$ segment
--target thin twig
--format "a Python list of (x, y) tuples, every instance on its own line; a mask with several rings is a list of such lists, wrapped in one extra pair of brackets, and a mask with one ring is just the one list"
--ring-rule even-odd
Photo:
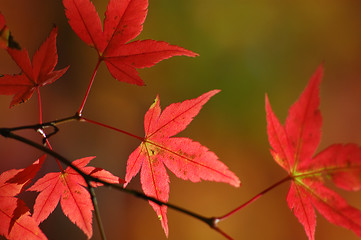
[(110, 129), (124, 134), (137, 139), (141, 141), (144, 141), (144, 138), (133, 134), (123, 130), (107, 125), (103, 123), (98, 122), (93, 120), (88, 119), (81, 116), (80, 119), (82, 121), (97, 125), (102, 127)]
[(89, 181), (87, 181), (87, 187), (89, 194), (90, 192), (92, 202), (93, 204), (95, 214), (99, 231), (100, 231), (101, 238), (102, 240), (106, 240), (107, 239), (105, 233), (105, 232), (101, 218), (99, 209), (95, 193), (94, 189), (91, 185)]
[(8, 128), (0, 128), (0, 131), (4, 132), (7, 131), (11, 132), (21, 130), (31, 129), (35, 130), (40, 129), (44, 129), (50, 127), (54, 128), (55, 132), (55, 126), (60, 124), (72, 121), (80, 121), (80, 116), (77, 114), (57, 120), (46, 122), (45, 123), (28, 125), (18, 127)]
[[(12, 133), (10, 129), (4, 128), (0, 128), (0, 135), (6, 138), (10, 138), (24, 143), (40, 150), (50, 155), (64, 163), (66, 165), (70, 167), (80, 175), (83, 177), (86, 182), (95, 182), (100, 183), (104, 185), (118, 190), (132, 195), (138, 198), (146, 200), (151, 201), (160, 206), (164, 205), (172, 209), (192, 217), (201, 221), (205, 223), (213, 229), (220, 233), (229, 239), (232, 239), (218, 228), (215, 223), (218, 221), (213, 217), (205, 217), (200, 215), (196, 213), (173, 204), (161, 201), (152, 197), (146, 195), (138, 191), (130, 189), (124, 188), (121, 185), (117, 184), (110, 183), (94, 177), (85, 173), (75, 166), (74, 166), (70, 160), (64, 157), (58, 153), (31, 140), (23, 137), (19, 135)], [(96, 204), (95, 205), (93, 201), (94, 209)]]
[(222, 230), (216, 226), (213, 228), (213, 229), (229, 240), (233, 240), (233, 238), (231, 237)]
[(288, 176), (280, 180), (264, 190), (259, 193), (253, 197), (249, 200), (244, 203), (228, 213), (222, 216), (214, 218), (216, 224), (220, 221), (227, 219), (229, 217), (242, 209), (252, 203), (258, 199), (266, 193), (283, 183), (287, 181), (292, 179), (291, 176)]

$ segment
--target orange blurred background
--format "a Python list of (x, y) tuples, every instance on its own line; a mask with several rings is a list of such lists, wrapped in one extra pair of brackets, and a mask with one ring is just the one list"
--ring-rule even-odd
[[(321, 86), (321, 109), (323, 117), (322, 140), (318, 152), (333, 143), (361, 143), (361, 2), (356, 0), (301, 1), (193, 0), (172, 1), (164, 0), (151, 0), (143, 31), (137, 39), (150, 39), (166, 41), (200, 53), (198, 58), (176, 57), (164, 61), (149, 69), (138, 70), (146, 86), (140, 87), (118, 82), (112, 78), (103, 64), (100, 68), (84, 110), (83, 116), (143, 136), (143, 116), (158, 93), (163, 108), (171, 103), (196, 97), (212, 89), (223, 90), (208, 102), (187, 129), (179, 135), (192, 138), (214, 151), (225, 164), (240, 177), (243, 184), (239, 189), (220, 183), (209, 182), (193, 183), (178, 179), (170, 172), (170, 202), (206, 216), (219, 216), (241, 204), (287, 175), (272, 159), (267, 138), (264, 105), (264, 95), (268, 93), (273, 109), (283, 123), (290, 105), (298, 98), (319, 63), (325, 62), (325, 76)], [(59, 28), (57, 41), (59, 57), (58, 69), (70, 65), (68, 72), (54, 83), (41, 89), (44, 121), (48, 121), (73, 115), (79, 107), (96, 63), (96, 52), (80, 40), (68, 25), (61, 1), (31, 0), (0, 1), (0, 9), (16, 40), (29, 51), (31, 57), (46, 38), (55, 23)], [(127, 158), (140, 142), (126, 136), (91, 124), (72, 122), (60, 126), (60, 132), (50, 139), (55, 150), (72, 159), (90, 156), (96, 156), (91, 165), (104, 168), (119, 176), (124, 177)], [(307, 239), (305, 232), (286, 204), (286, 199), (289, 183), (285, 183), (267, 194), (245, 209), (219, 224), (224, 231), (236, 239)], [(166, 239), (157, 217), (147, 202), (107, 188), (100, 188), (96, 191), (108, 239)], [(170, 230), (169, 239), (225, 239), (201, 222), (169, 209), (168, 213)], [(0, 171), (16, 168), (24, 168), (41, 155), (39, 151), (12, 140), (0, 138)], [(0, 96), (1, 117), (0, 128), (38, 123), (38, 106), (36, 97), (11, 109), (7, 108), (12, 97)], [(85, 235), (65, 217), (58, 206), (53, 214), (40, 226), (49, 239), (86, 239)], [(358, 239), (353, 232), (331, 224), (319, 215), (317, 219), (316, 239)], [(20, 71), (5, 51), (0, 51), (0, 73), (12, 74)], [(354, 206), (361, 208), (361, 192), (338, 191)], [(49, 156), (39, 176), (49, 171), (57, 171), (56, 162)], [(93, 1), (102, 19), (108, 1)], [(22, 131), (22, 135), (40, 141), (40, 137), (31, 131)], [(35, 194), (27, 193), (23, 195), (29, 205), (33, 205)], [(127, 187), (141, 190), (138, 176)], [(94, 222), (94, 239), (100, 239), (99, 232)]]

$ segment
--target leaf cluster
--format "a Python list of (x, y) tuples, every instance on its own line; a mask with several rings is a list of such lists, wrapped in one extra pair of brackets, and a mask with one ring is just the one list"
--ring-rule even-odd
[[(162, 110), (160, 104), (160, 97), (157, 96), (144, 116), (144, 136), (138, 136), (127, 131), (87, 118), (84, 109), (100, 64), (104, 63), (112, 77), (118, 81), (140, 86), (145, 85), (138, 73), (138, 69), (151, 67), (161, 61), (174, 56), (197, 57), (197, 53), (166, 42), (147, 39), (133, 41), (142, 32), (148, 9), (149, 0), (109, 0), (103, 23), (91, 0), (63, 0), (65, 14), (74, 33), (87, 45), (93, 48), (97, 54), (97, 62), (80, 106), (74, 115), (49, 122), (43, 122), (40, 93), (41, 88), (58, 80), (65, 74), (70, 66), (57, 70), (58, 52), (56, 41), (58, 29), (54, 26), (48, 37), (30, 59), (29, 54), (14, 38), (2, 14), (0, 14), (0, 48), (7, 52), (20, 69), (20, 73), (12, 75), (6, 74), (0, 76), (0, 94), (12, 96), (10, 108), (26, 102), (35, 94), (38, 96), (39, 112), (39, 124), (8, 128), (0, 128), (0, 136), (20, 141), (44, 152), (31, 165), (21, 169), (11, 169), (0, 173), (0, 234), (9, 239), (48, 239), (39, 226), (52, 213), (59, 203), (63, 212), (69, 220), (82, 230), (89, 240), (93, 235), (93, 212), (95, 214), (102, 239), (106, 238), (101, 221), (94, 189), (105, 185), (147, 200), (157, 215), (166, 236), (169, 234), (167, 209), (171, 208), (195, 218), (205, 223), (228, 239), (233, 239), (216, 225), (234, 214), (284, 182), (290, 182), (290, 188), (286, 199), (288, 206), (304, 228), (308, 239), (315, 240), (316, 218), (316, 210), (330, 223), (349, 229), (361, 238), (361, 211), (347, 203), (344, 198), (326, 185), (328, 178), (336, 187), (349, 191), (357, 191), (361, 189), (361, 147), (356, 144), (334, 144), (315, 154), (321, 139), (322, 116), (319, 108), (320, 102), (319, 91), (323, 73), (323, 65), (319, 66), (297, 101), (290, 107), (285, 124), (281, 124), (272, 109), (267, 94), (265, 100), (267, 132), (273, 158), (276, 163), (286, 171), (286, 177), (267, 188), (233, 210), (219, 217), (204, 217), (196, 213), (169, 203), (170, 185), (169, 175), (167, 169), (180, 179), (198, 182), (203, 180), (226, 183), (237, 188), (242, 184), (238, 177), (214, 153), (200, 143), (188, 138), (175, 136), (188, 126), (204, 106), (219, 90), (211, 90), (195, 98), (171, 104)], [(85, 157), (71, 161), (58, 153), (62, 149), (53, 149), (50, 142), (52, 137), (61, 129), (60, 125), (69, 122), (88, 123), (112, 130), (138, 140), (140, 144), (128, 157), (124, 179), (114, 175), (105, 169), (87, 165), (96, 157)], [(41, 144), (14, 133), (25, 129), (34, 129), (42, 138)], [(51, 161), (58, 165), (58, 171), (44, 174), (34, 181), (45, 161)], [(28, 207), (18, 194), (30, 191), (38, 193), (34, 206)], [(142, 193), (128, 189), (128, 185), (139, 172)], [(51, 133), (46, 132), (48, 128), (53, 129)]]

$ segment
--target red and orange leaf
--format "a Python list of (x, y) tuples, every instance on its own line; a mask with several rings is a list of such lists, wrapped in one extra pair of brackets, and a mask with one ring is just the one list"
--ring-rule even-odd
[(23, 214), (17, 218), (13, 218), (14, 210), (19, 209), (19, 205), (24, 206), (25, 204), (19, 199), (15, 197), (6, 197), (0, 196), (0, 234), (4, 236), (8, 239), (17, 240), (21, 240), (25, 239), (34, 240), (47, 239), (43, 233), (38, 226), (38, 223), (31, 217), (27, 207), (22, 208)]
[[(88, 157), (80, 159), (73, 161), (73, 165), (81, 169), (84, 173), (109, 183), (118, 184), (124, 184), (125, 182), (124, 180), (120, 178), (101, 168), (96, 168), (91, 166), (87, 166), (89, 163), (94, 157)], [(68, 168), (68, 174), (71, 174), (78, 177), (78, 183), (82, 185), (82, 186), (86, 186), (86, 182), (84, 180), (76, 171), (71, 168)], [(92, 186), (102, 186), (102, 184), (98, 183), (91, 183), (95, 185)]]
[[(93, 207), (89, 192), (85, 188), (87, 185), (84, 179), (69, 166), (64, 172), (49, 173), (35, 183), (28, 191), (35, 191), (40, 192), (35, 203), (33, 217), (39, 223), (45, 220), (53, 211), (60, 201), (61, 207), (65, 215), (85, 233), (89, 239), (92, 235), (92, 215)], [(85, 166), (95, 157), (88, 157), (73, 161), (73, 165), (84, 171), (86, 173), (93, 173), (100, 179), (113, 183), (124, 183), (124, 181), (101, 168), (87, 167)]]
[(322, 119), (319, 107), (320, 100), (319, 99), (319, 87), (323, 73), (323, 67), (319, 67), (311, 78), (308, 85), (298, 100), (291, 106), (285, 125), (285, 130), (286, 130), (290, 145), (289, 145), (294, 157), (294, 162), (292, 165), (294, 171), (297, 168), (298, 164), (304, 164), (312, 159), (321, 138), (321, 133)]
[(293, 154), (290, 150), (288, 139), (285, 130), (273, 112), (270, 105), (269, 100), (266, 94), (266, 112), (267, 126), (268, 136), (269, 142), (272, 148), (271, 153), (275, 161), (283, 168), (290, 173), (293, 162)]
[(4, 236), (8, 239), (16, 239), (20, 240), (25, 239), (47, 239), (38, 226), (38, 224), (33, 217), (30, 216), (29, 209), (23, 201), (14, 196), (23, 191), (24, 187), (32, 180), (40, 168), (46, 156), (43, 156), (27, 168), (18, 170), (13, 169), (2, 173), (0, 176), (0, 234)]
[(100, 19), (93, 4), (88, 0), (68, 0), (63, 2), (65, 9), (65, 13), (68, 19), (68, 21), (74, 32), (87, 44), (94, 47), (99, 51), (102, 51), (104, 43), (102, 32), (102, 28)]
[(287, 201), (289, 208), (293, 211), (294, 215), (298, 218), (301, 224), (303, 225), (307, 235), (310, 240), (314, 238), (315, 229), (316, 225), (316, 215), (312, 203), (311, 199), (309, 199), (308, 195), (307, 190), (301, 187), (297, 183), (292, 182), (287, 197)]
[[(151, 156), (148, 156), (147, 160), (142, 163), (141, 173), (140, 177), (142, 188), (145, 194), (152, 197), (156, 198), (156, 199), (164, 202), (168, 202), (169, 196), (169, 177), (166, 171), (164, 164), (159, 160), (155, 158), (151, 158)], [(166, 235), (167, 237), (169, 232), (168, 228), (167, 207), (165, 206), (160, 206), (150, 201), (149, 202), (156, 213), (160, 221)], [(146, 148), (144, 154), (149, 154)]]
[(31, 63), (28, 53), (25, 49), (19, 50), (8, 48), (7, 51), (20, 68), (22, 72), (16, 75), (8, 75), (6, 74), (0, 78), (0, 94), (11, 95), (15, 95), (10, 103), (10, 107), (26, 101), (29, 99), (37, 88), (52, 83), (62, 76), (67, 71), (68, 67), (57, 71), (53, 71), (57, 63), (58, 59), (56, 44), (57, 28), (55, 27), (51, 32), (48, 38), (34, 55)]
[(314, 161), (308, 165), (308, 169), (314, 171), (324, 171), (331, 180), (340, 188), (350, 191), (356, 191), (361, 189), (361, 148), (355, 144), (351, 144), (343, 145), (339, 144), (335, 144), (330, 146), (315, 156)]
[(135, 41), (124, 45), (120, 47), (109, 55), (104, 57), (105, 62), (108, 67), (108, 69), (114, 78), (129, 83), (140, 85), (144, 84), (140, 77), (139, 78), (138, 73), (134, 68), (140, 68), (151, 67), (162, 60), (169, 58), (173, 56), (178, 56), (182, 55), (195, 57), (197, 55), (190, 51), (175, 45), (171, 45), (165, 42), (160, 41), (148, 40), (141, 41)]
[(148, 0), (126, 0), (122, 1), (116, 0), (110, 0), (105, 14), (104, 29), (105, 38), (108, 45), (106, 46), (108, 51), (112, 52), (124, 44), (135, 38), (140, 34), (143, 29), (143, 24), (147, 16)]
[(144, 21), (147, 14), (148, 0), (110, 0), (105, 13), (104, 26), (104, 31), (102, 31), (100, 18), (95, 9), (94, 5), (88, 0), (82, 0), (78, 1), (72, 0), (62, 0), (66, 10), (66, 15), (73, 30), (85, 43), (93, 47), (97, 50), (100, 60), (105, 61), (109, 71), (115, 79), (132, 84), (144, 85), (144, 83), (138, 74), (136, 68), (150, 67), (162, 60), (175, 56), (183, 55), (193, 57), (197, 56), (197, 54), (183, 48), (160, 41), (148, 40), (128, 42), (138, 36), (142, 30)]
[(16, 50), (8, 49), (8, 53), (19, 67), (21, 69), (21, 73), (22, 73), (29, 77), (29, 78), (33, 78), (33, 75), (32, 64), (28, 54), (27, 50), (23, 49), (19, 50)]
[(35, 176), (36, 174), (40, 169), (45, 159), (46, 155), (44, 155), (38, 159), (31, 165), (24, 169), (17, 169), (19, 170), (14, 169), (3, 172), (0, 176), (0, 190), (1, 196), (15, 196), (24, 190), (24, 189), (31, 181)]
[(314, 239), (316, 223), (314, 208), (316, 208), (329, 222), (349, 229), (353, 231), (361, 238), (361, 211), (349, 205), (343, 198), (333, 191), (324, 186), (324, 181), (325, 177), (329, 177), (337, 186), (346, 190), (359, 190), (361, 187), (361, 148), (353, 144), (344, 145), (338, 144), (332, 145), (315, 156), (314, 155), (320, 141), (321, 135), (322, 118), (319, 108), (319, 87), (322, 77), (323, 69), (321, 65), (310, 80), (309, 84), (301, 95), (298, 101), (291, 107), (284, 128), (279, 122), (272, 110), (267, 97), (266, 98), (267, 128), (269, 141), (272, 148), (271, 152), (276, 162), (286, 170), (292, 179), (291, 186), (287, 198), (288, 205), (303, 226), (309, 239)]
[(312, 200), (312, 203), (315, 207), (328, 221), (332, 223), (349, 229), (353, 231), (360, 237), (361, 235), (361, 211), (349, 205), (340, 195), (329, 189), (324, 186), (322, 182), (316, 181), (311, 181), (307, 186), (318, 190), (309, 196)]
[[(169, 197), (169, 179), (164, 165), (178, 177), (185, 180), (189, 180), (193, 182), (198, 182), (202, 180), (207, 180), (227, 183), (236, 187), (240, 186), (240, 182), (238, 178), (234, 173), (230, 171), (226, 165), (219, 161), (217, 156), (199, 143), (195, 142), (188, 138), (170, 138), (186, 128), (187, 126), (199, 112), (205, 103), (220, 90), (213, 90), (202, 95), (197, 98), (178, 103), (172, 104), (161, 112), (158, 96), (145, 115), (144, 123), (145, 133), (145, 138), (139, 147), (130, 155), (128, 160), (125, 180), (128, 182), (141, 170), (141, 178), (142, 188), (146, 195), (153, 197), (163, 202), (167, 202)], [(151, 202), (150, 203), (161, 221), (164, 231), (168, 236), (168, 229), (166, 213), (167, 209), (164, 205), (161, 207)]]
[(24, 190), (25, 187), (29, 185), (31, 181), (35, 176), (42, 166), (43, 162), (44, 163), (46, 156), (47, 155), (43, 155), (31, 165), (24, 169), (20, 171), (6, 182), (9, 183), (15, 183), (19, 185), (22, 185), (22, 189), (20, 190)]

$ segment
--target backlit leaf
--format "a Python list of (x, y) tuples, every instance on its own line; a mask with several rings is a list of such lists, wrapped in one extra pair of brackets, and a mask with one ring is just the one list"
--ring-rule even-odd
[[(143, 141), (137, 149), (129, 156), (125, 180), (128, 182), (141, 170), (141, 182), (144, 193), (161, 201), (167, 202), (169, 197), (169, 178), (165, 166), (177, 176), (182, 179), (197, 182), (205, 180), (227, 183), (236, 187), (240, 186), (240, 181), (236, 175), (228, 169), (226, 165), (219, 161), (217, 156), (199, 143), (187, 138), (170, 138), (184, 129), (199, 112), (204, 104), (214, 95), (220, 90), (213, 90), (202, 95), (197, 98), (178, 103), (171, 104), (161, 113), (159, 97), (158, 96), (145, 115), (144, 124), (145, 132), (145, 136)], [(160, 219), (166, 235), (168, 235), (168, 222), (166, 214), (167, 210), (166, 206), (160, 206), (150, 201), (151, 205)]]
[[(33, 216), (36, 222), (40, 223), (46, 219), (54, 210), (60, 200), (61, 207), (65, 215), (85, 233), (89, 239), (92, 235), (92, 215), (93, 207), (90, 195), (86, 187), (87, 185), (83, 177), (76, 172), (69, 166), (64, 172), (55, 172), (46, 174), (43, 178), (39, 179), (28, 191), (35, 191), (40, 192), (35, 203)], [(93, 172), (96, 176), (98, 178), (111, 183), (123, 184), (125, 182), (117, 177), (102, 169), (86, 166), (94, 157), (89, 157), (75, 160), (72, 164), (88, 174)]]
[(321, 65), (312, 77), (308, 85), (298, 100), (291, 106), (284, 128), (279, 122), (272, 110), (267, 97), (266, 98), (267, 125), (269, 142), (272, 148), (271, 153), (277, 163), (287, 171), (292, 180), (291, 186), (287, 198), (288, 205), (303, 226), (309, 239), (314, 239), (316, 223), (315, 208), (331, 223), (347, 228), (353, 231), (361, 238), (361, 211), (351, 206), (338, 194), (328, 188), (324, 185), (325, 177), (329, 177), (337, 186), (346, 190), (359, 190), (361, 187), (361, 148), (354, 144), (343, 145), (339, 144), (335, 144), (330, 146), (315, 156), (315, 151), (319, 144), (321, 137), (321, 130), (322, 120), (319, 108), (319, 87), (322, 77), (323, 69)]
[(28, 167), (24, 169), (16, 170), (14, 169), (3, 172), (0, 176), (0, 234), (4, 236), (8, 239), (17, 240), (29, 239), (30, 240), (35, 240), (47, 239), (38, 226), (38, 224), (30, 214), (29, 209), (23, 201), (15, 196), (23, 191), (24, 187), (27, 186), (34, 177), (41, 167), (45, 157), (44, 155)]
[(10, 103), (10, 107), (26, 101), (33, 95), (34, 91), (38, 88), (54, 82), (59, 78), (67, 71), (68, 67), (60, 70), (54, 71), (56, 65), (58, 60), (56, 45), (57, 28), (53, 28), (48, 38), (34, 55), (31, 63), (28, 53), (25, 49), (21, 50), (8, 48), (7, 51), (16, 63), (21, 68), (21, 74), (11, 75), (6, 74), (0, 77), (0, 94), (9, 95), (15, 95)]
[(136, 68), (150, 67), (162, 60), (175, 56), (183, 55), (193, 57), (197, 56), (197, 54), (183, 48), (160, 41), (147, 40), (128, 42), (140, 34), (143, 28), (143, 24), (147, 14), (148, 0), (110, 0), (105, 13), (104, 26), (104, 30), (102, 30), (100, 18), (93, 4), (88, 0), (62, 0), (66, 10), (65, 12), (70, 25), (76, 34), (88, 45), (94, 47), (97, 51), (100, 60), (105, 62), (111, 75), (117, 80), (133, 84), (144, 85), (143, 81), (139, 76)]

